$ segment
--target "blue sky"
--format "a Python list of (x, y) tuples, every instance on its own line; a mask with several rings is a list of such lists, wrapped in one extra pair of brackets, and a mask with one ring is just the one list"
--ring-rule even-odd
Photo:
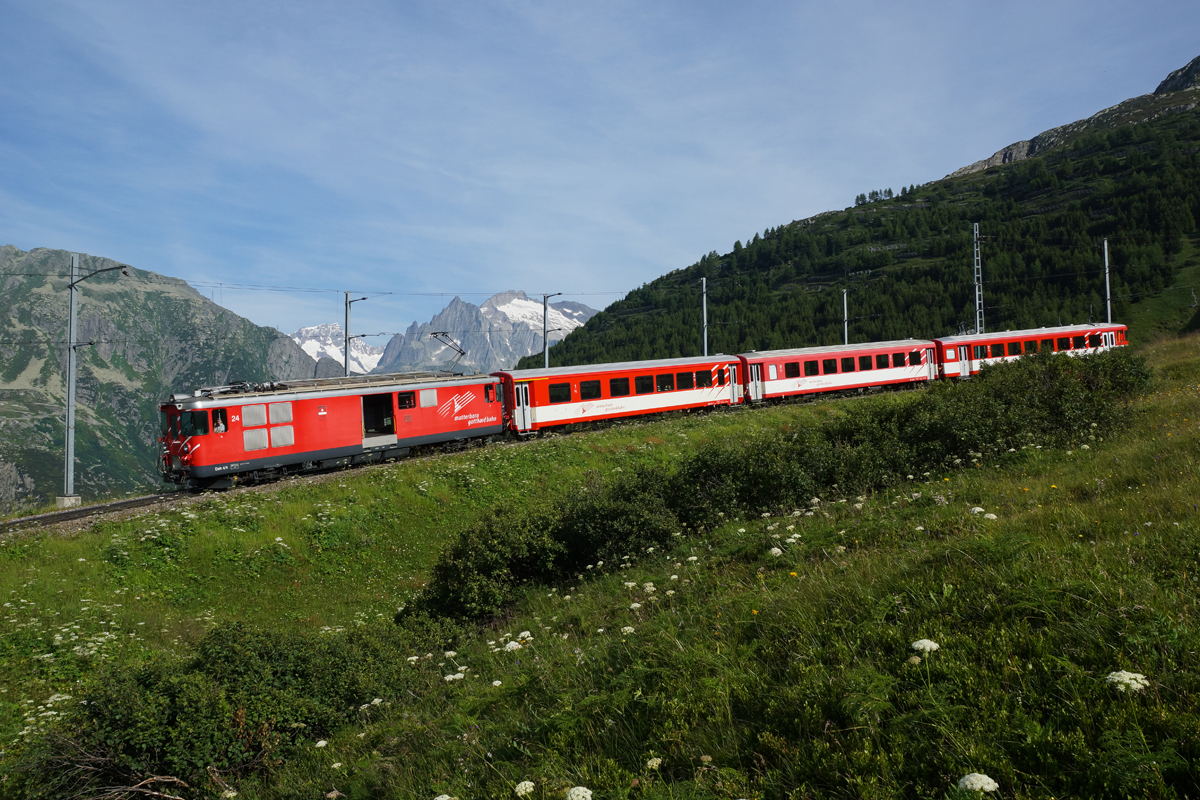
[(226, 2), (0, 2), (0, 244), (78, 250), (193, 281), (309, 287), (331, 291), (285, 293), (199, 287), (244, 317), (285, 330), (341, 319), (341, 290), (392, 294), (356, 304), (354, 332), (394, 331), (430, 316), (450, 299), (420, 293), (459, 293), (473, 302), (506, 288), (553, 292), (601, 308), (627, 290), (775, 225), (851, 204), (858, 192), (930, 181), (1019, 140), (1154, 89), (1165, 75), (1200, 54), (1200, 19), (1193, 2), (861, 3), (664, 3)]

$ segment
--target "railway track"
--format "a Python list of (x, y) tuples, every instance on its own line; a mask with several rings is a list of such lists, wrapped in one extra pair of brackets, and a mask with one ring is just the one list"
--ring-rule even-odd
[(156, 505), (167, 505), (189, 496), (188, 492), (173, 492), (161, 494), (144, 496), (97, 504), (13, 519), (0, 522), (0, 533), (43, 527), (57, 523), (86, 518), (123, 510)]

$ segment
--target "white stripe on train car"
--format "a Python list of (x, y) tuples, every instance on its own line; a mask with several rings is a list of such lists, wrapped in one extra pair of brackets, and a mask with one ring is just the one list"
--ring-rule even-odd
[(532, 411), (534, 424), (544, 424), (620, 414), (641, 413), (651, 413), (683, 406), (729, 404), (729, 387), (715, 387), (709, 388), (666, 392), (584, 401), (575, 401), (558, 404), (533, 406)]

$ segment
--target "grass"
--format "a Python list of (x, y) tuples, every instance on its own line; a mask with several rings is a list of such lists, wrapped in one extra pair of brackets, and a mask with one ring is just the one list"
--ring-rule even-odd
[[(561, 797), (568, 786), (587, 785), (604, 797), (942, 797), (968, 772), (984, 772), (1000, 783), (1000, 796), (1186, 796), (1199, 790), (1200, 721), (1195, 592), (1200, 486), (1200, 338), (1156, 342), (1146, 350), (1159, 378), (1126, 432), (1056, 451), (1033, 447), (983, 458), (876, 493), (842, 497), (834, 490), (780, 517), (729, 516), (716, 530), (679, 536), (673, 546), (598, 565), (554, 586), (530, 586), (504, 618), (461, 630), (446, 648), (406, 649), (387, 683), (360, 697), (356, 721), (301, 745), (271, 770), (228, 780), (243, 797), (435, 797), (508, 797), (521, 779), (535, 782), (533, 797)], [(224, 495), (181, 510), (101, 525), (74, 539), (24, 538), (0, 546), (4, 636), (0, 648), (0, 742), (43, 721), (106, 662), (136, 664), (152, 653), (188, 653), (212, 626), (233, 621), (286, 630), (325, 631), (331, 646), (357, 646), (352, 634), (388, 636), (391, 614), (421, 586), (445, 540), (496, 504), (553, 503), (597, 474), (678, 460), (708, 439), (790, 426), (803, 417), (853, 413), (853, 403), (797, 406), (652, 422), (375, 468), (314, 485)], [(1122, 694), (1104, 679), (1121, 668), (1148, 676), (1145, 692)], [(925, 637), (941, 645), (915, 664), (911, 643)]]

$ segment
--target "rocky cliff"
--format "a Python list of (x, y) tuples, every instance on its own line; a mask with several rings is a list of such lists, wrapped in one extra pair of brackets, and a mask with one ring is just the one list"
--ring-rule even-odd
[[(132, 268), (128, 277), (112, 272), (80, 283), (77, 341), (91, 343), (79, 349), (77, 381), (76, 490), (86, 497), (149, 491), (160, 485), (156, 468), (157, 404), (174, 392), (236, 380), (283, 380), (312, 377), (317, 365), (294, 341), (272, 328), (261, 327), (218, 306), (180, 280)], [(26, 253), (10, 245), (0, 248), (0, 299), (6, 312), (0, 318), (0, 503), (0, 510), (46, 502), (62, 491), (69, 252), (38, 248)], [(80, 257), (83, 274), (117, 265), (109, 259), (86, 255)]]

